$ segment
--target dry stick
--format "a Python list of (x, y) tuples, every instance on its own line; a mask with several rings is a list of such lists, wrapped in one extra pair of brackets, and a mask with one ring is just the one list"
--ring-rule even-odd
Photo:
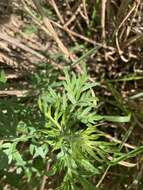
[(5, 74), (7, 75), (5, 76), (7, 80), (12, 79), (16, 79), (21, 78), (25, 75), (18, 73), (7, 73), (9, 74)]
[(52, 35), (53, 39), (56, 41), (58, 46), (64, 54), (66, 58), (66, 59), (70, 59), (73, 60), (73, 56), (72, 55), (63, 44), (59, 38), (53, 27), (48, 18), (44, 17), (46, 18), (43, 18), (43, 19), (45, 25), (48, 29)]
[(14, 45), (20, 48), (20, 49), (24, 49), (23, 50), (32, 54), (40, 58), (40, 59), (44, 59), (44, 56), (37, 52), (25, 45), (21, 43), (16, 39), (12, 37), (10, 37), (4, 34), (0, 33), (0, 39), (5, 41), (9, 43), (10, 44)]
[[(80, 14), (82, 16), (86, 23), (87, 23), (87, 19), (85, 15), (83, 14), (81, 8), (82, 10), (83, 4), (80, 4), (75, 12), (72, 17), (68, 20), (66, 24), (64, 24), (65, 30), (66, 28), (66, 27), (76, 19), (75, 24), (76, 22), (81, 31), (83, 31), (83, 28), (82, 28), (80, 23), (79, 22), (76, 18), (77, 15)], [(67, 27), (67, 32), (68, 34), (68, 30), (69, 30)], [(73, 30), (74, 26), (74, 24), (72, 27)], [(71, 35), (70, 32), (69, 34)]]
[[(49, 19), (49, 23), (50, 22), (55, 25), (62, 29), (66, 32), (70, 33), (70, 34), (83, 40), (94, 45), (96, 44), (96, 42), (86, 37), (71, 30), (65, 27), (69, 24), (67, 23), (63, 26), (62, 26), (56, 22), (53, 21)], [(44, 28), (40, 22), (39, 24), (39, 22), (31, 12), (27, 6), (26, 5), (24, 1), (23, 3), (23, 0), (22, 1), (25, 9), (30, 15), (35, 23), (40, 27), (47, 33), (47, 31), (49, 36), (50, 35), (51, 37), (50, 32), (48, 32), (45, 28), (45, 26)], [(75, 16), (76, 15), (72, 16), (75, 17)], [(79, 7), (78, 9), (80, 10)]]
[(125, 36), (124, 34), (127, 29), (125, 28), (127, 27), (123, 27), (123, 29), (122, 29), (118, 38), (119, 41), (121, 41), (122, 37)]
[[(96, 42), (95, 41), (84, 36), (71, 30), (68, 31), (72, 34), (72, 35), (81, 39), (85, 41), (94, 45), (97, 45), (106, 49), (112, 50), (112, 51), (116, 52), (116, 49), (114, 47), (108, 46), (105, 44), (103, 44)], [(57, 22), (50, 20), (51, 22), (52, 23), (56, 26), (63, 30), (65, 30), (64, 27), (57, 23)]]
[[(84, 36), (73, 31), (69, 29), (68, 28), (68, 32), (69, 32), (74, 36), (79, 38), (85, 41), (94, 45), (97, 43), (95, 41)], [(58, 23), (51, 20), (51, 24), (52, 23), (58, 27), (64, 30), (65, 32), (65, 30), (64, 26), (62, 26)]]
[(69, 31), (67, 26), (65, 26), (65, 22), (61, 14), (60, 13), (60, 12), (54, 0), (50, 0), (50, 3), (54, 9), (62, 25), (64, 25), (65, 30), (73, 42), (77, 41), (75, 39), (71, 34), (72, 33), (67, 32)]
[(133, 23), (133, 19), (136, 17), (138, 9), (140, 4), (140, 0), (137, 0), (136, 9), (135, 7), (134, 15), (133, 15), (131, 20), (130, 25), (128, 28), (125, 39), (126, 41), (130, 33)]
[(86, 0), (82, 0), (83, 7), (85, 18), (85, 22), (86, 20), (87, 25), (89, 25), (89, 19), (86, 7)]
[(49, 31), (44, 27), (42, 22), (41, 22), (33, 15), (31, 11), (27, 6), (24, 0), (21, 0), (21, 1), (23, 5), (23, 7), (25, 10), (29, 15), (32, 19), (34, 23), (38, 26), (39, 26), (40, 30), (41, 29), (47, 34), (51, 37), (51, 35)]
[[(38, 19), (32, 14), (30, 10), (27, 6), (24, 0), (21, 0), (23, 4), (25, 9), (29, 14), (31, 16), (33, 20), (37, 25), (41, 27), (41, 29), (43, 29), (47, 34), (51, 36), (51, 35), (50, 31), (45, 28), (39, 21), (40, 20), (36, 20)], [(68, 33), (69, 32), (73, 35), (80, 38), (81, 39), (82, 39), (88, 42), (89, 43), (96, 45), (95, 44), (99, 45), (97, 43), (90, 39), (79, 34), (68, 29)], [(50, 22), (54, 24), (60, 28), (64, 30), (66, 29), (59, 24), (53, 21), (48, 19), (48, 25)], [(50, 27), (52, 26), (50, 23), (49, 27), (51, 28), (52, 32), (55, 32), (52, 30), (54, 29)]]
[(119, 31), (120, 29), (123, 25), (133, 12), (136, 8), (136, 5), (137, 1), (134, 1), (134, 4), (132, 8), (128, 13), (126, 16), (120, 24), (118, 28), (117, 29), (116, 34), (115, 32), (116, 40), (116, 44), (118, 52), (121, 58), (124, 62), (128, 62), (128, 58), (127, 60), (123, 55), (123, 52), (120, 47), (118, 37)]
[(117, 18), (117, 22), (116, 20), (117, 24), (118, 25), (119, 25), (125, 16), (130, 2), (132, 0), (122, 0), (120, 5), (119, 8), (117, 4), (117, 6), (118, 10), (116, 18)]
[(101, 7), (102, 5), (101, 10), (102, 8), (101, 13), (101, 23), (102, 31), (102, 35), (101, 38), (102, 36), (102, 41), (104, 45), (105, 43), (106, 34), (105, 27), (105, 22), (106, 8), (106, 4), (107, 0), (102, 0), (102, 4)]
[(81, 10), (79, 12), (81, 16), (85, 21), (87, 24), (88, 25), (86, 16), (85, 16)]
[(80, 4), (77, 9), (73, 15), (67, 22), (64, 26), (64, 27), (67, 26), (73, 22), (76, 18), (76, 17), (79, 13), (82, 7), (82, 4)]
[[(0, 97), (10, 96), (23, 97), (24, 97), (28, 94), (30, 94), (28, 93), (32, 91), (28, 90), (3, 90), (5, 91), (0, 91)], [(33, 94), (35, 97), (35, 92)]]
[[(45, 188), (46, 182), (48, 178), (48, 176), (44, 175), (42, 181), (41, 186), (39, 190), (44, 190)], [(48, 161), (46, 168), (46, 172), (49, 171), (50, 165), (50, 163)]]
[[(64, 54), (66, 59), (70, 59), (73, 60), (73, 58), (71, 54), (68, 50), (64, 45), (60, 39), (59, 38), (52, 25), (50, 21), (46, 16), (45, 18), (41, 12), (42, 15), (41, 15), (43, 18), (43, 24), (39, 23), (41, 21), (37, 20), (37, 19), (32, 13), (31, 11), (27, 6), (25, 2), (25, 0), (21, 0), (22, 4), (23, 4), (25, 9), (31, 17), (36, 24), (47, 34), (54, 39), (57, 44), (59, 48)], [(34, 0), (32, 1), (35, 3), (35, 7), (37, 4), (35, 0)]]
[[(36, 25), (40, 27), (40, 29), (42, 29), (45, 33), (51, 37), (52, 37), (50, 31), (49, 33), (49, 29), (48, 31), (43, 24), (35, 17), (27, 6), (25, 2), (26, 1), (21, 0), (22, 3), (26, 12), (30, 15), (33, 21)], [(53, 65), (60, 69), (64, 68), (58, 64), (52, 62)], [(53, 22), (51, 21), (50, 21), (51, 23)]]
[[(123, 142), (119, 140), (114, 137), (113, 138), (110, 134), (102, 133), (104, 136), (110, 140), (121, 144)], [(123, 147), (124, 146), (131, 149), (135, 149), (136, 147), (133, 145), (131, 145), (127, 143), (123, 143)]]
[(77, 25), (80, 31), (83, 33), (85, 32), (83, 26), (82, 28), (82, 24), (77, 18), (74, 23), (71, 27), (72, 28), (69, 28), (73, 30), (76, 26)]
[[(60, 13), (58, 8), (54, 0), (50, 0), (50, 3), (54, 9), (61, 23), (64, 24), (64, 20), (61, 14)], [(48, 0), (47, 0), (47, 4), (48, 2)]]
[[(91, 39), (88, 38), (84, 36), (73, 31), (68, 29), (68, 33), (69, 32), (74, 36), (79, 38), (85, 41), (94, 45), (98, 45), (104, 47), (102, 48), (112, 49), (113, 51), (113, 47), (108, 46), (98, 43), (97, 43)], [(30, 11), (27, 6), (25, 8), (31, 16), (32, 17), (34, 22), (39, 26), (47, 33), (48, 32), (45, 28), (45, 26), (44, 28), (42, 24), (41, 26), (41, 23), (34, 17)], [(50, 22), (57, 26), (65, 31), (65, 28), (56, 22), (55, 22), (51, 20), (50, 21)], [(49, 32), (48, 34), (50, 35)], [(25, 6), (25, 3), (24, 4)]]
[(0, 52), (0, 62), (9, 66), (13, 68), (17, 68), (18, 67), (18, 63), (12, 59), (7, 55), (6, 54), (5, 52)]
[[(132, 163), (124, 161), (121, 161), (117, 164), (127, 167), (134, 167), (138, 164), (136, 163)], [(108, 158), (111, 162), (113, 158), (114, 157), (109, 156), (108, 155)]]
[[(131, 29), (133, 22), (134, 17), (135, 18), (140, 2), (140, 0), (136, 0), (136, 4), (137, 2), (135, 10), (130, 22), (130, 26), (127, 26), (127, 29), (124, 27), (121, 32), (119, 39), (121, 40), (121, 39), (123, 35), (125, 36), (123, 40), (124, 40), (124, 43), (127, 39), (127, 37), (128, 37), (131, 30)], [(124, 34), (126, 30), (126, 34), (124, 35)]]

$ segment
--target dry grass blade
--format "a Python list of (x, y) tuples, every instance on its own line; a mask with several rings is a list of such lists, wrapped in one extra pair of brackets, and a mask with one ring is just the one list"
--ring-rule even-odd
[(118, 27), (115, 34), (116, 40), (116, 44), (118, 52), (121, 58), (124, 62), (128, 62), (129, 60), (130, 59), (126, 59), (123, 55), (123, 52), (120, 47), (118, 36), (119, 36), (119, 31), (120, 29), (128, 19), (131, 15), (136, 9), (136, 8), (138, 5), (138, 0), (137, 0), (133, 2), (133, 6), (132, 7), (128, 13), (124, 18)]
[[(117, 164), (127, 167), (134, 167), (138, 164), (135, 163), (132, 163), (124, 161), (121, 161)], [(111, 162), (113, 158), (110, 156), (108, 158)]]
[[(40, 10), (41, 10), (39, 7), (39, 5), (37, 1), (33, 0), (34, 3), (36, 7), (39, 11), (39, 12), (41, 15), (43, 19), (43, 26), (40, 28), (43, 29), (44, 27), (44, 31), (54, 39), (57, 44), (59, 48), (63, 53), (64, 54), (66, 59), (70, 59), (73, 60), (73, 56), (72, 55), (64, 45), (63, 43), (58, 36), (58, 35), (52, 25), (49, 19), (46, 17), (44, 15)], [(34, 22), (35, 20), (37, 25), (37, 22), (40, 27), (42, 24), (39, 25), (39, 24), (35, 17), (31, 12), (27, 6), (25, 2), (25, 0), (21, 0), (23, 4), (25, 7), (25, 8), (32, 17), (33, 19), (34, 17)]]
[(106, 35), (105, 24), (105, 20), (106, 10), (106, 6), (107, 0), (102, 0), (102, 4), (101, 17), (101, 21), (102, 35), (102, 41), (104, 45), (105, 43)]
[(16, 74), (8, 74), (6, 75), (6, 79), (17, 79), (23, 76), (20, 74), (14, 73)]
[(131, 31), (132, 25), (133, 25), (133, 21), (135, 18), (137, 14), (140, 3), (140, 0), (137, 0), (136, 3), (136, 7), (134, 11), (134, 13), (132, 17), (130, 22), (130, 26), (128, 26), (126, 34), (125, 41), (126, 41)]
[[(52, 6), (54, 9), (61, 23), (64, 24), (64, 20), (61, 14), (60, 13), (60, 12), (54, 0), (51, 0), (49, 1)], [(47, 2), (48, 4), (48, 1)]]
[(82, 5), (81, 3), (73, 14), (70, 19), (67, 19), (69, 20), (65, 23), (64, 27), (67, 26), (68, 26), (75, 20), (76, 20), (77, 17), (76, 17), (79, 13), (81, 9)]
[(21, 49), (34, 55), (41, 59), (44, 59), (44, 56), (37, 52), (25, 45), (20, 42), (16, 39), (12, 37), (6, 35), (2, 33), (0, 33), (0, 39), (5, 41), (12, 45), (16, 45), (15, 46), (20, 48)]
[[(105, 137), (114, 142), (120, 143), (121, 144), (123, 142), (115, 138), (108, 134), (104, 134)], [(127, 148), (133, 149), (137, 148), (136, 147), (127, 143), (123, 143), (123, 146)]]
[[(68, 32), (72, 34), (74, 36), (80, 39), (84, 40), (84, 41), (89, 43), (95, 45), (96, 43), (94, 40), (90, 39), (89, 38), (82, 35), (69, 29), (68, 28)], [(51, 20), (51, 24), (52, 23), (56, 26), (65, 31), (65, 27), (56, 22), (55, 22)], [(100, 45), (101, 45), (101, 44), (100, 43)]]
[(117, 25), (119, 25), (122, 21), (127, 13), (127, 10), (130, 3), (130, 0), (122, 0), (121, 2), (121, 6), (120, 4), (119, 9), (117, 15)]
[(11, 96), (12, 96), (21, 97), (19, 98), (23, 97), (28, 96), (26, 95), (30, 93), (30, 91), (28, 90), (3, 90), (5, 91), (0, 91), (0, 97)]
[(66, 58), (66, 59), (70, 59), (73, 60), (73, 56), (72, 55), (64, 45), (60, 39), (59, 38), (52, 25), (50, 22), (50, 21), (46, 16), (44, 19), (43, 17), (44, 24), (52, 36), (53, 38), (57, 43), (57, 44), (61, 50), (64, 54)]
[(86, 20), (87, 25), (89, 25), (89, 19), (86, 7), (86, 0), (82, 0), (83, 7), (85, 18), (85, 22)]
[(61, 14), (60, 13), (60, 12), (54, 0), (50, 0), (50, 3), (53, 8), (55, 11), (62, 25), (64, 25), (65, 30), (73, 42), (75, 42), (76, 41), (72, 34), (70, 33), (68, 28), (65, 24), (64, 20)]

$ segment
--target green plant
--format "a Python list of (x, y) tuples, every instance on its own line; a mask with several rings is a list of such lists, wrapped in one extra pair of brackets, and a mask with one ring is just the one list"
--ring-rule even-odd
[(45, 117), (45, 125), (44, 129), (40, 129), (41, 136), (45, 137), (45, 141), (50, 147), (50, 149), (55, 158), (53, 163), (51, 167), (53, 171), (53, 174), (59, 173), (59, 176), (64, 176), (61, 180), (61, 185), (59, 189), (80, 189), (81, 185), (85, 190), (94, 189), (90, 181), (90, 177), (101, 173), (105, 165), (109, 164), (108, 156), (115, 154), (121, 156), (115, 142), (114, 143), (106, 141), (103, 134), (99, 133), (96, 125), (97, 121), (104, 120), (108, 120), (112, 121), (119, 122), (129, 121), (130, 116), (121, 117), (113, 116), (102, 116), (97, 114), (97, 110), (98, 98), (93, 95), (92, 87), (93, 87), (99, 84), (95, 83), (92, 84), (88, 82), (88, 77), (86, 71), (80, 76), (76, 77), (74, 73), (71, 78), (66, 70), (65, 72), (65, 80), (63, 84), (64, 89), (63, 89), (62, 93), (59, 93), (50, 88), (49, 88), (48, 92), (42, 94), (39, 99), (39, 106), (41, 110)]
[[(106, 134), (98, 127), (98, 121), (102, 125), (101, 121), (105, 120), (115, 122), (130, 122), (130, 114), (126, 116), (114, 116), (98, 115), (98, 99), (94, 94), (93, 88), (100, 84), (88, 82), (88, 76), (86, 70), (82, 74), (77, 76), (73, 73), (71, 77), (65, 69), (65, 80), (54, 89), (50, 87), (45, 92), (45, 88), (38, 100), (38, 105), (30, 106), (25, 107), (24, 104), (17, 100), (0, 102), (1, 126), (2, 133), (0, 148), (0, 169), (2, 173), (1, 179), (6, 183), (9, 183), (12, 187), (24, 190), (28, 188), (33, 189), (37, 189), (37, 186), (40, 186), (42, 176), (48, 176), (54, 189), (70, 190), (82, 188), (86, 190), (90, 189), (93, 190), (95, 185), (94, 180), (102, 174), (106, 168), (116, 165), (122, 161), (135, 156), (143, 151), (143, 147), (141, 146), (128, 153), (121, 152), (120, 145), (118, 148), (118, 142), (111, 142), (106, 138)], [(15, 171), (15, 184), (13, 181), (11, 170)], [(7, 131), (4, 132), (3, 123)], [(38, 109), (39, 106), (42, 116)], [(6, 176), (4, 180), (2, 176)]]

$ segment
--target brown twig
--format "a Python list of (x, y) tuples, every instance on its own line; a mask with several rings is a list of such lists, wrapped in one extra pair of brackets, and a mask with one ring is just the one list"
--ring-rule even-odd
[[(79, 38), (91, 44), (95, 45), (97, 43), (95, 41), (84, 36), (69, 29), (68, 28), (68, 32), (69, 32), (74, 36)], [(51, 20), (51, 24), (52, 23), (56, 26), (65, 31), (65, 30), (64, 26), (63, 26), (58, 23)]]
[(64, 25), (65, 30), (71, 39), (71, 40), (75, 42), (76, 40), (75, 39), (71, 34), (70, 32), (69, 34), (69, 29), (68, 28), (65, 24), (65, 22), (61, 14), (60, 13), (60, 12), (54, 0), (50, 0), (50, 3), (53, 8), (55, 11), (62, 25)]
[(65, 23), (63, 18), (62, 15), (61, 15), (59, 10), (54, 0), (48, 0), (45, 2), (49, 3), (48, 2), (51, 4), (55, 11), (61, 23), (64, 24)]
[[(42, 181), (41, 185), (39, 190), (44, 190), (45, 188), (46, 183), (48, 179), (48, 176), (44, 175)], [(50, 165), (50, 163), (48, 161), (46, 167), (46, 172), (49, 171)]]
[(126, 33), (125, 39), (126, 41), (131, 31), (132, 25), (133, 25), (133, 21), (137, 14), (138, 9), (140, 4), (140, 0), (136, 0), (136, 7), (134, 11), (134, 13), (130, 22), (130, 27), (129, 25)]
[[(35, 16), (29, 8), (26, 3), (28, 1), (26, 0), (21, 0), (22, 3), (24, 7), (25, 11), (29, 12), (28, 13), (31, 17), (34, 23), (38, 25), (40, 28), (41, 29), (49, 36), (54, 39), (57, 44), (59, 48), (63, 53), (64, 54), (66, 59), (70, 59), (73, 60), (73, 59), (72, 55), (64, 45), (60, 39), (59, 38), (49, 19), (46, 17), (41, 13), (43, 15), (41, 15), (43, 19), (43, 21), (41, 24), (40, 22)], [(35, 7), (37, 5), (35, 2)], [(33, 1), (34, 3), (35, 1), (35, 0)]]
[(120, 29), (130, 16), (134, 11), (136, 8), (137, 4), (137, 0), (136, 1), (135, 0), (131, 9), (122, 21), (118, 27), (116, 31), (115, 36), (116, 39), (115, 39), (118, 52), (121, 58), (124, 62), (128, 62), (128, 58), (127, 60), (123, 55), (123, 52), (120, 47), (119, 43), (118, 34), (119, 36), (119, 31)]
[[(117, 164), (127, 167), (134, 167), (138, 164), (136, 163), (132, 163), (124, 161), (121, 161)], [(108, 157), (108, 158), (111, 162), (113, 159), (113, 157), (109, 156)]]
[(81, 3), (76, 10), (74, 14), (73, 12), (73, 14), (69, 20), (68, 19), (67, 23), (65, 23), (64, 27), (70, 25), (76, 18), (76, 17), (79, 13), (83, 5)]
[(86, 0), (82, 0), (83, 8), (85, 17), (84, 15), (84, 17), (87, 24), (88, 26), (89, 24), (89, 19), (86, 7)]

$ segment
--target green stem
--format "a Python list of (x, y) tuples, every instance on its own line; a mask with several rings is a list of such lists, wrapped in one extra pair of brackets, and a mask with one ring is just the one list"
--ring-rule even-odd
[(59, 123), (55, 120), (54, 120), (52, 116), (51, 118), (51, 115), (47, 113), (46, 114), (45, 116), (56, 126), (60, 129), (62, 128)]

